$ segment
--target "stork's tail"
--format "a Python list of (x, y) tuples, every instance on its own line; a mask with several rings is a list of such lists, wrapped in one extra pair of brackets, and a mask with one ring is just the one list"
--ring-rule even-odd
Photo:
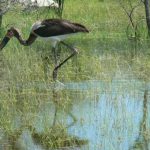
[(83, 25), (77, 23), (73, 23), (80, 31), (81, 32), (85, 32), (89, 33), (89, 30)]

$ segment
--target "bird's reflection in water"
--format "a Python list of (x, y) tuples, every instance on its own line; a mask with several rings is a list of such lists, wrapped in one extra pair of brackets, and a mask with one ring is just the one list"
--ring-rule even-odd
[(62, 94), (66, 93), (65, 92), (64, 90), (64, 92), (57, 89), (57, 86), (61, 85), (62, 86), (66, 86), (62, 83), (57, 81), (54, 83), (53, 92), (53, 101), (55, 105), (55, 110), (54, 115), (53, 126), (55, 126), (57, 119), (57, 114), (59, 109), (63, 109), (64, 113), (65, 111), (67, 115), (69, 115), (73, 121), (65, 127), (68, 128), (72, 126), (76, 123), (77, 119), (76, 118), (71, 111), (71, 107), (70, 106), (72, 105), (68, 104), (71, 102), (69, 101), (68, 101), (67, 97), (68, 97), (66, 94), (65, 98), (66, 96), (66, 100), (63, 101), (62, 98)]

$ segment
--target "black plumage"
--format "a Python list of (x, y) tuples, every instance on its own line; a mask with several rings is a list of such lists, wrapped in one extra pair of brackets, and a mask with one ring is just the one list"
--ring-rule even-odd
[(49, 37), (56, 36), (60, 35), (71, 34), (79, 32), (89, 32), (86, 28), (86, 27), (82, 25), (77, 23), (73, 23), (67, 20), (57, 19), (46, 19), (48, 20), (43, 20), (40, 27), (34, 30), (34, 34), (35, 33), (40, 36), (43, 37)]

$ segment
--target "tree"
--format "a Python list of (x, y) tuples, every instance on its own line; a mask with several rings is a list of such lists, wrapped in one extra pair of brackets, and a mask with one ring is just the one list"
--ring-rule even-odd
[(2, 24), (3, 14), (4, 16), (6, 12), (7, 14), (7, 11), (11, 8), (13, 8), (11, 7), (19, 1), (17, 0), (0, 0), (0, 29)]
[(58, 8), (58, 14), (61, 18), (62, 16), (62, 14), (64, 6), (64, 0), (56, 0), (56, 2), (57, 2), (59, 7)]
[(8, 11), (9, 6), (7, 5), (8, 1), (2, 0), (0, 2), (0, 28), (2, 24), (2, 19), (4, 14)]
[(148, 35), (150, 38), (150, 15), (149, 4), (149, 0), (142, 0), (144, 1), (140, 0), (144, 3), (145, 8), (146, 22), (147, 23)]
[[(135, 1), (131, 0), (119, 0), (119, 3), (121, 7), (122, 7), (129, 19), (129, 24), (127, 26), (127, 30), (126, 30), (128, 38), (130, 38), (129, 28), (130, 26), (130, 30), (132, 27), (132, 37), (136, 37), (138, 36), (137, 31), (137, 30), (139, 23), (142, 20), (138, 20), (138, 19), (133, 16), (135, 15), (133, 15), (135, 11), (137, 8), (142, 6), (142, 4), (144, 4), (145, 12), (145, 16), (144, 20), (146, 20), (146, 22), (145, 22), (147, 27), (148, 35), (149, 38), (150, 36), (150, 13), (149, 4), (149, 0), (133, 0)], [(133, 34), (134, 32), (134, 36)], [(142, 19), (143, 21), (143, 18)]]
[(138, 36), (137, 30), (138, 20), (139, 19), (135, 18), (134, 13), (136, 9), (140, 6), (141, 6), (141, 3), (142, 1), (125, 0), (119, 0), (119, 3), (122, 8), (127, 16), (129, 20), (129, 22), (127, 26), (126, 32), (128, 39), (135, 38), (135, 40)]

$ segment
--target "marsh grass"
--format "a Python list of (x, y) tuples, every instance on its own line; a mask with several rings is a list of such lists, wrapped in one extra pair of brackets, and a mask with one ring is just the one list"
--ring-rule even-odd
[[(136, 44), (132, 41), (127, 40), (125, 32), (128, 21), (128, 19), (116, 1), (111, 1), (107, 0), (103, 2), (96, 0), (89, 1), (85, 0), (74, 0), (76, 1), (66, 0), (64, 7), (63, 18), (72, 20), (84, 24), (89, 28), (90, 32), (89, 34), (78, 35), (67, 40), (67, 42), (76, 46), (79, 50), (79, 54), (65, 64), (58, 72), (58, 78), (60, 81), (65, 83), (70, 82), (79, 82), (93, 80), (107, 81), (109, 84), (115, 78), (120, 79), (124, 78), (129, 79), (133, 78), (148, 82), (150, 78), (149, 74), (150, 66), (149, 40), (145, 39), (146, 35), (146, 30), (143, 22), (139, 25), (140, 40)], [(13, 38), (1, 53), (3, 64), (1, 68), (3, 68), (2, 72), (4, 76), (0, 76), (1, 80), (0, 97), (0, 125), (4, 132), (15, 140), (17, 139), (20, 133), (13, 131), (20, 125), (16, 125), (14, 117), (18, 115), (21, 119), (21, 125), (32, 125), (38, 113), (42, 107), (50, 101), (53, 101), (53, 93), (51, 88), (47, 88), (53, 83), (52, 77), (52, 73), (54, 66), (53, 56), (51, 52), (51, 43), (38, 40), (30, 47), (24, 47), (19, 44), (17, 40)], [(15, 9), (9, 12), (4, 16), (3, 25), (1, 32), (1, 39), (9, 26), (14, 26), (20, 29), (24, 38), (28, 37), (32, 23), (39, 19), (58, 17), (51, 11), (42, 9), (29, 12), (24, 12), (20, 11), (20, 6), (16, 6)], [(46, 147), (50, 147), (57, 148), (61, 146), (81, 145), (85, 143), (86, 140), (79, 140), (78, 138), (69, 136), (62, 126), (53, 130), (46, 131), (42, 134), (36, 133), (32, 133), (33, 137), (39, 142)], [(88, 97), (92, 92), (97, 93), (91, 89), (84, 94), (80, 91), (77, 90), (77, 93), (70, 92), (63, 90), (59, 92), (57, 102), (60, 110), (68, 111), (71, 110), (72, 103), (72, 99), (84, 99), (81, 97)], [(47, 82), (45, 79), (43, 58), (48, 55), (50, 58), (48, 66), (49, 69)], [(60, 57), (61, 62), (66, 56), (70, 54), (69, 50), (62, 46)], [(139, 12), (144, 16), (143, 8), (139, 8)]]
[(53, 149), (57, 148), (74, 147), (79, 147), (88, 143), (88, 140), (83, 140), (79, 138), (74, 136), (68, 135), (67, 130), (66, 128), (60, 125), (54, 127), (46, 129), (44, 132), (40, 133), (36, 132), (36, 130), (30, 126), (22, 127), (18, 130), (12, 131), (11, 130), (7, 136), (7, 140), (8, 140), (9, 144), (8, 146), (9, 150), (19, 150), (20, 148), (18, 144), (22, 144), (17, 142), (19, 141), (18, 140), (21, 135), (23, 131), (28, 129), (31, 134), (31, 136), (36, 144), (41, 145), (43, 148), (48, 149), (53, 148)]
[(82, 140), (76, 137), (70, 136), (68, 134), (65, 128), (61, 126), (55, 126), (55, 127), (50, 129), (43, 134), (36, 133), (32, 133), (33, 138), (36, 142), (41, 144), (42, 145), (47, 149), (52, 148), (57, 148), (61, 147), (59, 148), (71, 147), (76, 146), (74, 147), (79, 147), (88, 143), (88, 141), (86, 140)]

